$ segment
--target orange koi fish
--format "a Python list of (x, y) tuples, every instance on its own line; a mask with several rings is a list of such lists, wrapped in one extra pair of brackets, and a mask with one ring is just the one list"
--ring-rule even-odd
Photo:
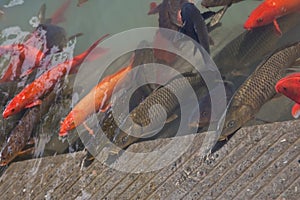
[(277, 22), (277, 18), (278, 18), (293, 12), (300, 11), (300, 1), (298, 0), (266, 0), (258, 6), (255, 10), (254, 9), (245, 23), (244, 26), (245, 29), (250, 30), (256, 27), (258, 27), (273, 23), (276, 29), (276, 32), (280, 34), (282, 33), (279, 26)]
[(286, 96), (292, 100), (296, 102), (296, 103), (293, 107), (291, 112), (293, 117), (297, 119), (300, 115), (300, 73), (295, 73), (285, 77), (278, 81), (275, 87), (277, 93), (280, 93)]
[(99, 39), (90, 47), (84, 52), (78, 55), (72, 59), (58, 65), (52, 68), (44, 73), (34, 81), (28, 85), (18, 94), (10, 101), (3, 113), (3, 118), (6, 118), (19, 112), (25, 108), (28, 108), (40, 104), (41, 102), (40, 98), (52, 91), (54, 87), (67, 73), (80, 65), (88, 55), (104, 38), (108, 36), (108, 34), (103, 36)]
[[(133, 59), (130, 64), (126, 67), (121, 69), (116, 73), (106, 77), (87, 94), (72, 110), (61, 124), (61, 128), (58, 136), (66, 136), (69, 131), (75, 128), (84, 122), (92, 113), (100, 111), (105, 112), (110, 106), (110, 99), (112, 95), (113, 90), (117, 83), (125, 77), (132, 68)], [(94, 104), (90, 103), (94, 100)]]

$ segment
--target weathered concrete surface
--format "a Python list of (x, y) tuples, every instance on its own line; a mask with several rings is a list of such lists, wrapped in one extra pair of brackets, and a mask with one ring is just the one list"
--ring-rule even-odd
[[(97, 162), (86, 168), (81, 168), (81, 161), (86, 153), (82, 152), (77, 153), (13, 163), (2, 176), (0, 182), (0, 199), (99, 199), (103, 198), (110, 199), (232, 199), (300, 199), (300, 121), (289, 121), (286, 122), (247, 127), (240, 130), (222, 147), (213, 153), (213, 160), (202, 162), (197, 153), (203, 140), (203, 135), (198, 135), (193, 139), (193, 143), (180, 158), (160, 170), (144, 173), (129, 173), (117, 171)], [(166, 155), (156, 158), (145, 156), (145, 161), (138, 163), (134, 163), (134, 156), (121, 156), (120, 160), (126, 161), (130, 165), (136, 169), (140, 166), (148, 166), (163, 163), (171, 152), (166, 152)], [(161, 139), (132, 145), (129, 150), (136, 152), (143, 148), (143, 152), (153, 150), (163, 146), (168, 143), (171, 139)]]

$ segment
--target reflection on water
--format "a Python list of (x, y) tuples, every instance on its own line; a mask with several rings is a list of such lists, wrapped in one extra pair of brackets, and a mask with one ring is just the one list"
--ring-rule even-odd
[[(78, 33), (83, 33), (83, 35), (72, 40), (67, 43), (64, 51), (53, 54), (49, 61), (53, 66), (72, 57), (84, 51), (91, 44), (102, 35), (109, 33), (113, 35), (133, 28), (158, 26), (158, 16), (154, 15), (147, 16), (149, 5), (152, 0), (146, 0), (142, 1), (138, 0), (125, 1), (121, 0), (107, 1), (94, 1), (90, 0), (79, 7), (77, 5), (77, 1), (72, 1), (71, 5), (65, 12), (65, 20), (57, 25), (64, 28), (68, 37)], [(259, 54), (263, 52), (264, 56), (268, 54), (277, 48), (288, 43), (299, 40), (300, 26), (294, 23), (292, 27), (288, 27), (284, 36), (280, 37), (272, 32), (272, 28), (269, 28), (267, 35), (265, 30), (258, 36), (261, 40), (257, 42), (264, 46), (260, 47), (256, 50), (250, 49), (251, 43), (241, 46), (246, 47), (249, 45), (249, 49), (243, 49), (247, 55), (242, 58), (240, 63), (229, 63), (226, 67), (224, 59), (233, 60), (229, 51), (224, 55), (221, 53), (223, 48), (239, 36), (245, 38), (242, 34), (246, 35), (242, 26), (252, 9), (260, 3), (259, 1), (245, 1), (240, 3), (232, 5), (222, 20), (222, 26), (212, 31), (210, 35), (214, 43), (211, 47), (211, 54), (215, 59), (216, 63), (226, 79), (234, 84), (234, 88), (238, 88), (255, 68), (258, 62), (262, 60), (263, 56), (253, 58), (254, 53), (250, 55), (249, 51)], [(46, 18), (50, 18), (61, 5), (63, 1), (59, 0), (46, 1), (36, 0), (26, 1), (6, 0), (0, 2), (0, 8), (5, 13), (0, 16), (0, 44), (5, 45), (27, 41), (29, 36), (34, 30), (38, 23), (38, 13), (42, 4), (46, 2)], [(72, 95), (72, 85), (75, 77), (69, 76), (53, 104), (36, 129), (34, 136), (38, 137), (36, 146), (38, 149), (35, 154), (40, 156), (44, 153), (46, 155), (52, 155), (56, 153), (64, 153), (74, 149), (84, 149), (78, 140), (78, 136), (74, 134), (64, 142), (57, 137), (61, 120), (67, 115), (71, 107)], [(255, 124), (263, 122), (270, 122), (291, 119), (290, 112), (290, 108), (293, 103), (289, 100), (285, 98), (279, 98), (270, 101), (261, 109), (256, 119), (248, 124)], [(7, 100), (12, 98), (24, 85), (31, 81), (26, 79), (23, 84), (7, 83), (0, 84), (1, 100), (1, 113), (3, 110)], [(6, 134), (1, 134), (0, 148), (11, 131), (21, 117), (23, 113), (7, 120), (0, 117), (0, 131)], [(3, 73), (6, 69), (11, 57), (6, 54), (2, 54), (0, 61), (0, 71)], [(110, 70), (115, 71), (126, 62), (123, 60), (111, 65), (116, 67)], [(169, 136), (172, 128), (169, 123), (164, 130)], [(44, 69), (34, 73), (31, 80), (40, 75)], [(237, 49), (240, 54), (234, 56), (242, 55), (242, 49)], [(276, 113), (274, 113), (274, 108), (281, 108), (276, 110)], [(172, 122), (178, 124), (178, 119)], [(220, 54), (222, 54), (221, 60), (218, 59)], [(205, 9), (197, 5), (201, 10)], [(177, 124), (173, 124), (173, 128), (177, 126)], [(15, 93), (11, 94), (12, 88)], [(128, 61), (128, 54), (125, 60)], [(74, 146), (74, 141), (78, 142)], [(75, 148), (69, 148), (70, 145)], [(265, 46), (262, 42), (266, 42)], [(242, 45), (237, 42), (237, 45)], [(242, 60), (244, 65), (241, 64)]]

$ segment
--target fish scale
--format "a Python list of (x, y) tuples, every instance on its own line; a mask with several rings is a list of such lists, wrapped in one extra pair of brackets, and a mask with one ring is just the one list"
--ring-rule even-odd
[[(272, 24), (263, 27), (259, 27), (252, 31), (245, 31), (236, 38), (230, 42), (219, 52), (213, 58), (217, 66), (220, 68), (221, 74), (225, 74), (231, 71), (233, 66), (238, 69), (242, 69), (246, 66), (250, 66), (254, 63), (261, 60), (264, 56), (270, 53), (275, 49), (280, 38), (275, 32)], [(282, 37), (284, 38), (286, 33), (295, 26), (299, 24), (299, 13), (294, 13), (278, 19), (278, 22), (281, 28), (283, 35)]]
[[(190, 86), (195, 86), (200, 83), (203, 84), (203, 79), (199, 76), (195, 76), (191, 77), (188, 77), (175, 79), (169, 84), (165, 87), (160, 87), (157, 91), (153, 93), (135, 109), (134, 109), (130, 115), (135, 123), (137, 123), (143, 126), (147, 126), (151, 122), (151, 118), (158, 122), (162, 120), (164, 116), (164, 111), (159, 107), (154, 107), (151, 106), (158, 104), (164, 107), (164, 108), (167, 113), (167, 117), (170, 117), (179, 104), (178, 100), (176, 96), (172, 91), (177, 91), (178, 96), (182, 97), (187, 87), (186, 81), (187, 81), (192, 85)], [(150, 112), (149, 113), (149, 109), (152, 107), (154, 111)]]
[[(151, 117), (154, 121), (153, 124), (164, 121), (165, 111), (168, 119), (172, 115), (179, 105), (179, 101), (172, 91), (176, 91), (179, 97), (183, 98), (184, 93), (188, 88), (188, 86), (200, 88), (202, 85), (203, 87), (205, 83), (201, 76), (197, 75), (180, 78), (175, 79), (169, 83), (164, 87), (159, 88), (152, 93), (137, 107), (130, 113), (131, 120), (143, 127), (149, 125), (151, 121)], [(114, 143), (121, 148), (125, 148), (134, 142), (138, 141), (139, 138), (126, 134), (127, 131), (118, 131), (113, 140)], [(130, 128), (130, 132), (137, 134), (137, 133), (144, 134), (139, 126), (129, 124)], [(153, 109), (149, 115), (149, 110), (152, 106), (158, 104), (160, 105), (166, 110), (164, 111), (158, 107), (153, 107)], [(128, 125), (126, 120), (124, 124)], [(188, 82), (190, 84), (185, 84)]]
[(232, 98), (228, 106), (225, 121), (225, 125), (223, 131), (222, 131), (220, 140), (224, 139), (229, 135), (233, 133), (242, 126), (254, 116), (265, 103), (269, 100), (276, 94), (275, 87), (276, 83), (285, 75), (285, 70), (293, 65), (293, 64), (300, 56), (300, 42), (297, 42), (282, 49), (282, 48), (278, 50), (259, 65), (257, 68), (249, 77), (240, 87), (236, 92)]

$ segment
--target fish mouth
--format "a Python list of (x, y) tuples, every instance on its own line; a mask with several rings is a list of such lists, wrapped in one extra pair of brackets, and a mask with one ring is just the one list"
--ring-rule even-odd
[(252, 30), (252, 27), (248, 25), (244, 25), (244, 29), (248, 30), (248, 31)]
[(4, 110), (3, 114), (2, 115), (4, 119), (8, 118), (10, 116), (10, 112), (9, 114), (8, 110)]

